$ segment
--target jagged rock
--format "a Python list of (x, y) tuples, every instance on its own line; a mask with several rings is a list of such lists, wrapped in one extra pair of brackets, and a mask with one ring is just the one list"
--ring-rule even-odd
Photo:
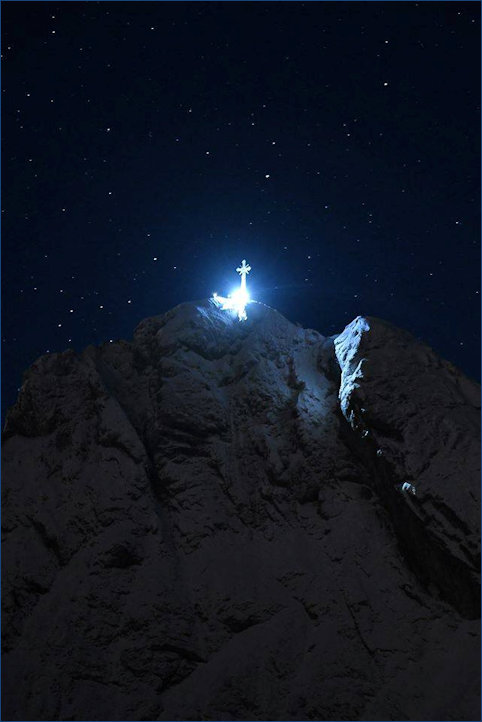
[[(244, 324), (207, 301), (182, 306), (140, 324), (132, 341), (42, 357), (28, 371), (17, 402), (8, 415), (4, 434), (3, 527), (3, 718), (13, 720), (192, 720), (475, 719), (479, 716), (478, 577), (478, 387), (406, 333), (374, 318), (357, 319), (334, 339), (297, 327), (263, 304), (251, 304)], [(416, 488), (415, 496), (400, 491), (405, 480)]]

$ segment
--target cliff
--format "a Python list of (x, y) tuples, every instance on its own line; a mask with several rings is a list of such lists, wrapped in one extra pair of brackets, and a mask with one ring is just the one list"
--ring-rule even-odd
[(142, 321), (131, 340), (41, 357), (27, 373), (17, 403), (8, 413), (3, 444), (3, 718), (13, 720), (434, 720), (479, 719), (480, 513), (479, 387), (407, 333), (375, 318), (358, 318), (332, 339), (294, 325), (263, 304), (250, 304), (246, 323), (204, 301), (180, 305), (166, 314)]

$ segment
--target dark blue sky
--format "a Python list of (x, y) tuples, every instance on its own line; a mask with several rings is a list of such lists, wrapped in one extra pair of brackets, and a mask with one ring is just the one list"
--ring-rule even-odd
[(128, 2), (3, 2), (3, 245), (3, 358), (4, 404), (13, 403), (22, 373), (40, 354), (130, 337), (139, 320), (165, 311), (180, 302), (227, 292), (236, 281), (235, 267), (246, 257), (253, 269), (249, 279), (253, 295), (293, 320), (329, 335), (340, 331), (357, 314), (377, 315), (413, 332), (470, 375), (479, 376), (480, 284), (480, 4), (475, 2)]

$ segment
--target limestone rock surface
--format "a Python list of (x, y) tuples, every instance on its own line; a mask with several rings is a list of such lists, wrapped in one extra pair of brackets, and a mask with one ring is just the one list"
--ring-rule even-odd
[[(3, 449), (3, 719), (19, 720), (476, 720), (480, 709), (479, 387), (408, 334), (374, 318), (356, 318), (340, 335), (330, 338), (294, 325), (266, 305), (250, 304), (246, 323), (204, 301), (182, 305), (141, 323), (131, 340), (41, 357), (28, 371), (17, 402), (7, 415)], [(404, 482), (412, 484), (415, 494), (401, 490)]]

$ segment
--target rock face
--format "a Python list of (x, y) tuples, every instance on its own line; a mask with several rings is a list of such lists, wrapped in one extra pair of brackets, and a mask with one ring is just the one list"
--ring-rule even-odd
[[(479, 719), (479, 411), (479, 387), (406, 333), (374, 318), (358, 318), (333, 339), (293, 325), (271, 308), (252, 303), (244, 324), (205, 301), (181, 306), (140, 324), (132, 341), (41, 357), (28, 372), (17, 402), (7, 417), (3, 454), (3, 719), (16, 720), (472, 720)], [(416, 493), (401, 490), (407, 481)]]

